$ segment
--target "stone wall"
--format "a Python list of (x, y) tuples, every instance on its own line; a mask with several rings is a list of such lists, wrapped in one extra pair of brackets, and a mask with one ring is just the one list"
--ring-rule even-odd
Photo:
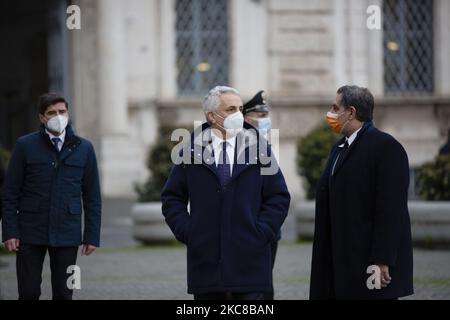
[[(369, 87), (376, 97), (375, 122), (380, 128), (394, 135), (406, 148), (412, 166), (417, 166), (433, 157), (444, 140), (449, 125), (450, 71), (448, 67), (450, 43), (446, 16), (450, 15), (450, 4), (444, 0), (435, 0), (435, 32), (436, 96), (412, 99), (391, 99), (383, 96), (382, 31), (366, 29), (366, 7), (371, 4), (382, 5), (382, 0), (230, 0), (230, 84), (240, 90), (245, 101), (260, 89), (265, 89), (273, 109), (273, 128), (281, 128), (280, 163), (293, 196), (302, 198), (304, 194), (296, 167), (296, 141), (321, 122), (334, 99), (336, 89), (341, 85), (351, 83)], [(149, 146), (155, 141), (159, 123), (193, 125), (194, 120), (204, 120), (200, 105), (202, 97), (187, 99), (176, 98), (176, 68), (174, 0), (132, 0), (125, 3), (119, 0), (76, 0), (82, 9), (82, 30), (72, 32), (74, 114), (78, 130), (81, 134), (94, 141), (100, 162), (104, 195), (133, 197), (133, 184), (146, 178), (145, 160)]]

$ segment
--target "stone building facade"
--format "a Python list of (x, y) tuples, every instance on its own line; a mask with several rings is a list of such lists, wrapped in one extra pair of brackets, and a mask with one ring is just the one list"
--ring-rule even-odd
[[(70, 98), (77, 130), (95, 143), (100, 163), (104, 196), (130, 197), (134, 195), (133, 184), (146, 178), (145, 160), (149, 146), (156, 140), (158, 126), (162, 123), (174, 125), (192, 126), (195, 120), (204, 120), (200, 104), (207, 88), (219, 84), (226, 84), (237, 88), (245, 100), (261, 89), (266, 90), (273, 112), (273, 128), (280, 128), (280, 162), (293, 197), (304, 197), (301, 180), (296, 171), (296, 141), (320, 123), (333, 101), (337, 88), (345, 83), (369, 87), (376, 97), (375, 122), (378, 127), (394, 135), (407, 149), (412, 169), (433, 158), (445, 140), (450, 123), (450, 11), (450, 0), (427, 0), (428, 6), (413, 6), (401, 0), (396, 5), (390, 0), (189, 0), (75, 0), (70, 3), (81, 8), (81, 30), (61, 31), (67, 38), (67, 53), (64, 91)], [(381, 9), (381, 30), (367, 28), (367, 20), (370, 16), (366, 9), (373, 4)], [(387, 78), (387, 70), (392, 70), (392, 64), (404, 72), (393, 73), (394, 80)], [(383, 21), (390, 13), (394, 17), (394, 27)], [(411, 36), (402, 34), (402, 25), (411, 29)], [(398, 28), (399, 39), (386, 37)], [(404, 53), (403, 60), (395, 57)], [(227, 83), (214, 83), (219, 79)], [(423, 84), (432, 84), (431, 89)]]

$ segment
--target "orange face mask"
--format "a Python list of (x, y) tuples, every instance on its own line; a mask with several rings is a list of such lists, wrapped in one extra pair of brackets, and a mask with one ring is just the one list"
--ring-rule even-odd
[(348, 122), (347, 120), (344, 124), (341, 124), (338, 120), (341, 115), (345, 113), (345, 111), (343, 111), (343, 112), (339, 114), (331, 112), (328, 112), (326, 117), (327, 121), (328, 124), (333, 131), (340, 134), (342, 133), (342, 131)]

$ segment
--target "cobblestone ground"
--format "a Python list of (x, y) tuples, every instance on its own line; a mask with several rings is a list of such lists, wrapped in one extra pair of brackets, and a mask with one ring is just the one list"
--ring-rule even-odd
[[(78, 260), (82, 275), (81, 289), (75, 292), (74, 299), (86, 300), (102, 299), (193, 299), (186, 292), (186, 249), (181, 245), (146, 247), (139, 246), (131, 237), (131, 226), (128, 218), (129, 202), (110, 200), (105, 202), (105, 210), (110, 216), (105, 215), (102, 239), (103, 247), (90, 257), (82, 256)], [(288, 220), (283, 231), (283, 237), (287, 239), (281, 242), (274, 272), (274, 282), (277, 299), (307, 299), (308, 295), (311, 252), (311, 243), (298, 243), (294, 241), (293, 222)], [(415, 269), (415, 294), (406, 299), (450, 299), (450, 250), (434, 250), (414, 249)], [(15, 274), (15, 255), (1, 255), (0, 260), (0, 299), (17, 299), (17, 288)], [(42, 299), (50, 299), (50, 277), (47, 257), (43, 276)]]

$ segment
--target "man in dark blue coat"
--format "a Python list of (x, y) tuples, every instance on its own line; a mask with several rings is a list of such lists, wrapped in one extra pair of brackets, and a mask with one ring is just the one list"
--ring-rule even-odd
[(343, 86), (337, 92), (336, 100), (327, 116), (328, 123), (334, 131), (345, 135), (332, 149), (326, 168), (318, 184), (316, 203), (315, 227), (310, 288), (310, 299), (392, 299), (413, 294), (413, 260), (410, 221), (407, 202), (409, 179), (409, 167), (407, 155), (402, 145), (391, 136), (375, 128), (372, 122), (374, 99), (369, 90), (356, 86)]
[[(256, 129), (244, 123), (242, 112), (242, 101), (236, 89), (226, 87), (214, 87), (204, 99), (202, 107), (208, 122), (195, 129), (190, 139), (181, 152), (179, 160), (174, 166), (162, 192), (162, 209), (167, 223), (178, 240), (187, 245), (188, 293), (194, 294), (194, 299), (264, 299), (265, 293), (273, 291), (271, 263), (271, 245), (276, 239), (279, 230), (287, 215), (290, 201), (290, 196), (283, 176), (265, 141), (260, 139)], [(188, 213), (188, 202), (191, 208)]]
[[(56, 94), (51, 93), (40, 96), (38, 104), (41, 127), (39, 131), (19, 138), (14, 148), (7, 173), (3, 194), (3, 215), (2, 228), (3, 240), (7, 249), (16, 252), (19, 299), (39, 299), (43, 261), (48, 250), (50, 258), (51, 276), (53, 299), (71, 300), (73, 291), (73, 287), (68, 279), (76, 262), (78, 247), (83, 243), (82, 254), (89, 255), (99, 246), (101, 215), (101, 200), (99, 178), (96, 157), (91, 143), (75, 134), (69, 123), (68, 105), (64, 98)], [(82, 212), (84, 208), (84, 232), (82, 235)]]

